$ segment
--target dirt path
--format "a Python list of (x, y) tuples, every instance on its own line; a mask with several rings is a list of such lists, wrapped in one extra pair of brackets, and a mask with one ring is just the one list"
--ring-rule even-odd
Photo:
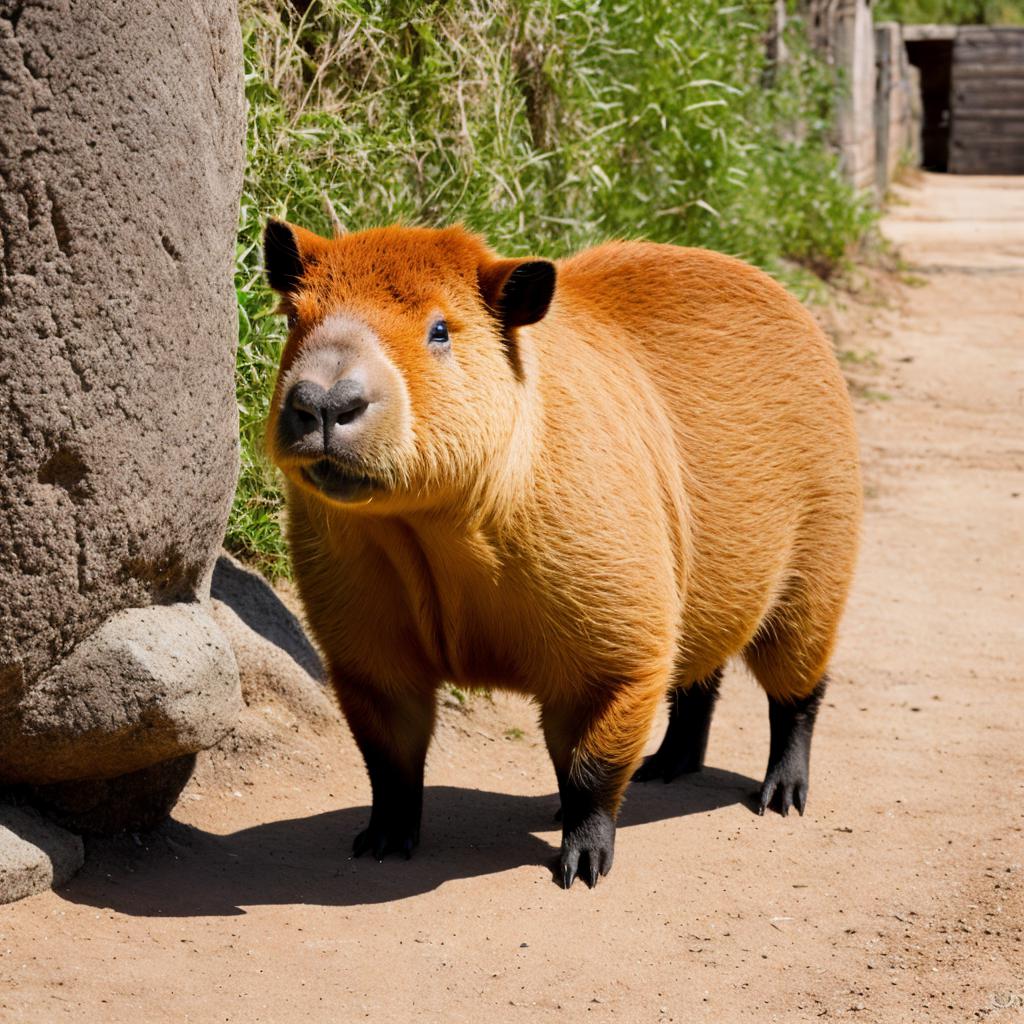
[(367, 788), (350, 740), (296, 738), (294, 755), (260, 758), (226, 788), (212, 771), (201, 772), (178, 809), (178, 822), (150, 839), (97, 844), (83, 874), (64, 890), (0, 909), (0, 1021), (15, 1021), (481, 1022), (788, 1022), (847, 1016), (859, 1021), (1024, 1021), (1024, 577), (1024, 179), (929, 177), (905, 195), (884, 226), (920, 279), (892, 308), (848, 318), (872, 323), (841, 338), (857, 387), (868, 493), (862, 563), (816, 744), (808, 815), (759, 819), (745, 800), (763, 774), (768, 745), (766, 703), (753, 683), (737, 671), (727, 680), (709, 751), (710, 770), (690, 781), (633, 788), (623, 813), (614, 872), (593, 891), (556, 889), (549, 871), (557, 842), (552, 774), (529, 706), (511, 698), (473, 699), (471, 712), (450, 712), (429, 761), (425, 843), (412, 863), (349, 861), (345, 852), (366, 814)]

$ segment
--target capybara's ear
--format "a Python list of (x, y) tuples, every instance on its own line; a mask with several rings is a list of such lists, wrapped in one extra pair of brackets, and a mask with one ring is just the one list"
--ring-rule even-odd
[(520, 259), (500, 259), (483, 264), (478, 271), (480, 291), (486, 305), (498, 320), (504, 331), (538, 322), (545, 316), (554, 293), (557, 272), (553, 263), (542, 260)]
[(264, 265), (269, 284), (276, 291), (284, 295), (292, 294), (299, 286), (309, 265), (316, 262), (329, 242), (311, 231), (277, 220), (270, 220), (265, 230), (264, 241)]

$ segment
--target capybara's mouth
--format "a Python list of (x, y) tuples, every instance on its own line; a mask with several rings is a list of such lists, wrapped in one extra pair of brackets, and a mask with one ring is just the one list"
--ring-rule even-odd
[(322, 459), (302, 469), (303, 475), (308, 482), (330, 499), (341, 502), (356, 502), (369, 500), (380, 487), (380, 482), (369, 476), (362, 474), (331, 459)]

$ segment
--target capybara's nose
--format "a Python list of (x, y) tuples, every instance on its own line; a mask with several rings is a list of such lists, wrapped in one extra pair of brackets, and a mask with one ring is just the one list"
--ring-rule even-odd
[(296, 384), (288, 394), (283, 411), (282, 426), (292, 442), (318, 443), (323, 451), (329, 450), (332, 434), (339, 428), (355, 422), (369, 406), (361, 382), (351, 379), (344, 379), (337, 382), (328, 390), (313, 381), (303, 380)]

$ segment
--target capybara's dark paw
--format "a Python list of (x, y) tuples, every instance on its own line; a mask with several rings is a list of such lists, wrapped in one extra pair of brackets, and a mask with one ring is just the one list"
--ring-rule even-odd
[(388, 853), (397, 853), (409, 860), (419, 841), (419, 829), (395, 823), (389, 824), (376, 823), (371, 820), (370, 825), (357, 835), (353, 843), (353, 855), (357, 858), (369, 851), (376, 860), (381, 861)]
[(760, 792), (758, 803), (758, 813), (762, 815), (770, 808), (784, 816), (788, 815), (790, 808), (795, 807), (802, 816), (806, 806), (809, 782), (807, 766), (797, 758), (783, 758), (777, 764), (770, 766)]
[(614, 853), (615, 823), (605, 811), (594, 811), (580, 823), (564, 832), (558, 873), (558, 880), (564, 889), (569, 889), (578, 875), (590, 888), (594, 888), (600, 875), (607, 875), (611, 868)]
[(666, 783), (673, 781), (678, 775), (694, 773), (699, 771), (703, 768), (702, 760), (694, 755), (684, 755), (676, 757), (664, 757), (660, 751), (645, 758), (643, 762), (633, 775), (632, 782), (646, 782), (659, 779)]

